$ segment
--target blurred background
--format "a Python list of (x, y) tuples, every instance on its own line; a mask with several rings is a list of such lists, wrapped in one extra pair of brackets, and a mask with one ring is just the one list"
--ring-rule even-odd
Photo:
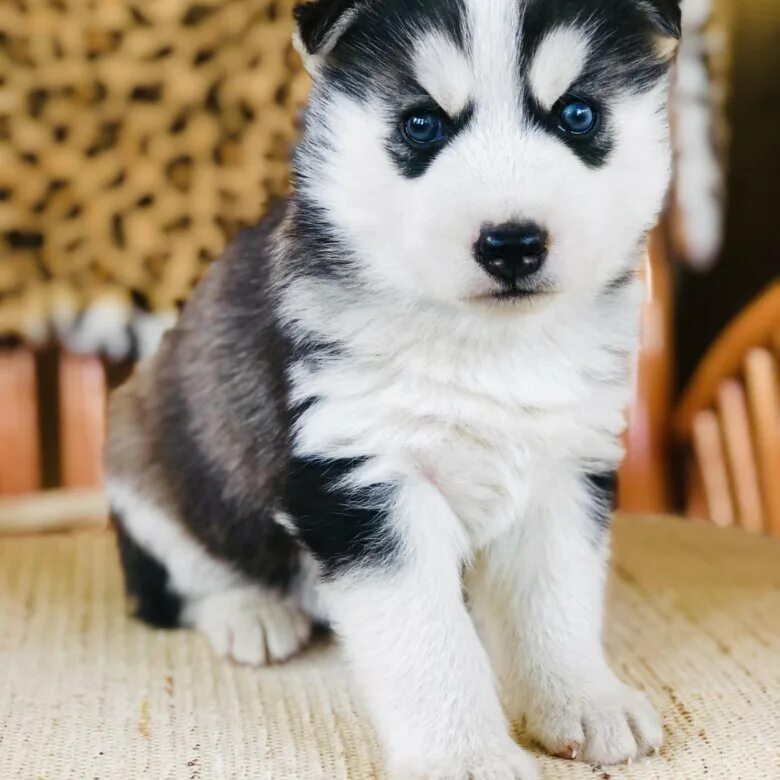
[[(105, 523), (100, 463), (106, 392), (153, 350), (204, 270), (241, 226), (252, 224), (287, 186), (287, 164), (309, 83), (290, 44), (293, 0), (4, 0), (0, 5), (0, 532)], [(648, 289), (635, 401), (629, 411), (626, 460), (621, 475), (620, 506), (628, 511), (685, 513), (690, 517), (780, 536), (780, 397), (777, 362), (780, 351), (780, 239), (780, 4), (775, 0), (684, 0), (684, 34), (671, 97), (675, 152), (675, 180), (661, 225), (654, 233), (644, 268)]]

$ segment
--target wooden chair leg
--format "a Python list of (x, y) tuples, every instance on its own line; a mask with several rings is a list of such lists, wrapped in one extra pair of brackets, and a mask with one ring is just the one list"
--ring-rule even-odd
[(770, 350), (758, 348), (751, 351), (748, 355), (745, 366), (745, 378), (752, 420), (759, 476), (764, 503), (767, 531), (773, 535), (780, 537), (780, 391), (775, 360)]
[(106, 402), (106, 383), (104, 369), (99, 359), (62, 353), (59, 364), (59, 394), (61, 465), (61, 484), (67, 488), (92, 488), (101, 486), (103, 478), (102, 459), (102, 450), (105, 434)]
[(734, 379), (724, 380), (718, 392), (718, 409), (723, 435), (725, 452), (733, 487), (735, 508), (739, 524), (751, 533), (761, 533), (764, 528), (763, 513), (756, 461), (752, 440), (746, 395), (742, 383)]
[(38, 402), (35, 356), (32, 350), (11, 348), (0, 350), (0, 495), (17, 495), (38, 490), (41, 484)]
[(703, 410), (695, 416), (693, 426), (693, 443), (695, 455), (699, 465), (708, 507), (709, 518), (718, 526), (725, 527), (734, 525), (734, 512), (729, 485), (728, 474), (717, 414), (710, 410)]
[(49, 533), (58, 531), (104, 529), (108, 527), (108, 504), (103, 491), (91, 489), (51, 489), (15, 497), (0, 497), (0, 535)]

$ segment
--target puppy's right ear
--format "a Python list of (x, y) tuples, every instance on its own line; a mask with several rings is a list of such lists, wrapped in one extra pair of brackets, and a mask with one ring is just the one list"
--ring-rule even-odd
[(363, 0), (315, 0), (297, 5), (294, 12), (297, 25), (297, 29), (294, 39), (295, 46), (302, 58), (307, 71), (313, 76), (317, 74), (324, 60), (357, 14), (357, 7)]

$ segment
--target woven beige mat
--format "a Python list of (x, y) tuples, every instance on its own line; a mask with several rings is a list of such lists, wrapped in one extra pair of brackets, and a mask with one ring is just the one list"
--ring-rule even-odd
[[(189, 632), (155, 632), (125, 618), (113, 539), (107, 534), (0, 540), (0, 780), (168, 780), (380, 779), (382, 775), (377, 745), (334, 646), (322, 645), (286, 666), (256, 672), (213, 659), (206, 642)], [(665, 717), (666, 744), (660, 756), (627, 767), (599, 768), (543, 758), (543, 778), (582, 780), (779, 780), (780, 768), (780, 546), (772, 541), (680, 522), (623, 519), (616, 522), (614, 575), (610, 598), (607, 644), (619, 672), (627, 681), (646, 689)]]

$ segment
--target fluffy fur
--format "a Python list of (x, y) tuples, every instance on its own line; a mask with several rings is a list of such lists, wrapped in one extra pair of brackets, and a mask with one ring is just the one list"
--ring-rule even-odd
[[(605, 661), (600, 640), (611, 477), (619, 461), (641, 292), (634, 273), (647, 231), (657, 217), (670, 170), (665, 108), (668, 41), (679, 29), (679, 11), (673, 2), (534, 0), (320, 0), (300, 10), (298, 44), (315, 79), (303, 138), (294, 159), (294, 194), (286, 207), (240, 238), (213, 268), (158, 352), (113, 399), (107, 460), (109, 494), (129, 550), (127, 583), (142, 616), (199, 627), (219, 651), (252, 664), (281, 660), (306, 644), (312, 621), (328, 621), (342, 639), (383, 741), (391, 771), (401, 778), (535, 778), (534, 762), (510, 739), (508, 718), (524, 717), (536, 738), (555, 754), (602, 763), (630, 761), (660, 746), (661, 723), (644, 696), (622, 685)], [(549, 239), (542, 268), (508, 289), (477, 262), (475, 247), (493, 225), (540, 225)], [(402, 134), (406, 115), (419, 110), (444, 112), (447, 137), (433, 149), (413, 145)], [(597, 129), (585, 138), (562, 131), (556, 108), (567, 95), (588, 99), (599, 113)]]

